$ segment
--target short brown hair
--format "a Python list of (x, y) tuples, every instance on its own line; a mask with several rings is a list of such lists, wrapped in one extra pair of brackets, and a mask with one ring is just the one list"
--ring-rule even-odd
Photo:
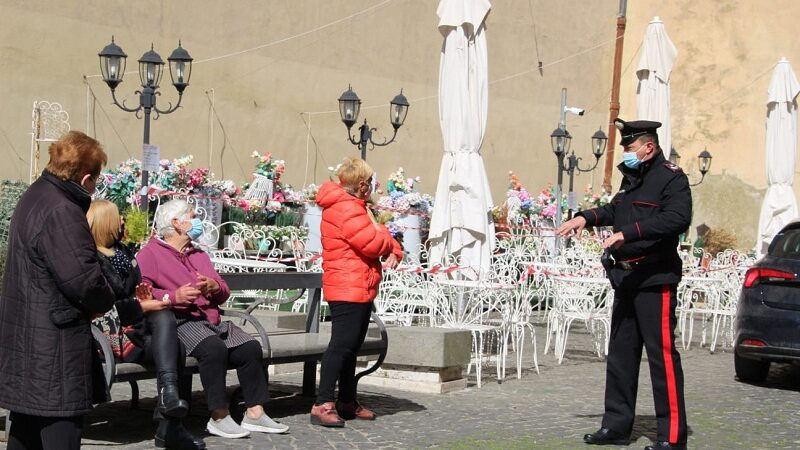
[(49, 147), (50, 159), (46, 167), (49, 172), (65, 181), (69, 180), (80, 182), (82, 177), (88, 174), (97, 177), (102, 169), (107, 163), (107, 156), (99, 142), (93, 138), (80, 131), (69, 131)]
[(359, 158), (347, 157), (335, 173), (339, 179), (340, 184), (348, 193), (353, 194), (356, 192), (361, 181), (368, 182), (374, 174), (373, 169), (363, 160)]
[(87, 213), (87, 218), (92, 236), (98, 249), (109, 249), (120, 237), (120, 225), (121, 223), (119, 211), (115, 204), (107, 200), (101, 199), (93, 200)]

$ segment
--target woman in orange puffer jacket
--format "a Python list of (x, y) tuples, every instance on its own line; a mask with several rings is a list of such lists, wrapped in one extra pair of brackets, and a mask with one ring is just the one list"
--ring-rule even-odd
[[(332, 319), (331, 339), (322, 360), (319, 393), (311, 412), (311, 423), (329, 427), (343, 427), (345, 419), (375, 420), (376, 414), (360, 405), (356, 400), (355, 383), (356, 355), (365, 338), (372, 309), (372, 302), (376, 296), (381, 277), (381, 257), (386, 257), (384, 264), (393, 269), (403, 257), (402, 249), (383, 225), (378, 224), (366, 206), (366, 200), (372, 192), (374, 173), (364, 160), (347, 157), (337, 172), (339, 183), (329, 182), (322, 185), (316, 197), (317, 204), (322, 207), (321, 239), (323, 250), (323, 291), (330, 307)], [(338, 379), (340, 395), (335, 403), (334, 390)]]

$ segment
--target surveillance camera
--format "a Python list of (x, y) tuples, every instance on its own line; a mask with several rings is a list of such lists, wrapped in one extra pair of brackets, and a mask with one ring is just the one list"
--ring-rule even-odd
[(574, 107), (567, 107), (569, 106), (565, 107), (565, 111), (576, 115), (580, 116), (584, 115), (585, 111), (585, 109)]

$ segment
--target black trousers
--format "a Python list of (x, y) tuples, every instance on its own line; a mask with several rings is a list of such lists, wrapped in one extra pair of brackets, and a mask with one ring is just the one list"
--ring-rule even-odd
[(606, 377), (605, 410), (602, 426), (623, 434), (630, 433), (634, 421), (639, 372), (643, 344), (646, 349), (649, 363), (657, 423), (657, 440), (673, 443), (685, 443), (687, 439), (687, 429), (684, 398), (684, 382), (680, 356), (674, 344), (674, 332), (676, 325), (675, 309), (677, 305), (676, 285), (665, 285), (630, 291), (616, 290), (614, 300)]
[(316, 405), (335, 400), (334, 391), (338, 379), (339, 389), (338, 401), (347, 402), (356, 401), (355, 380), (356, 356), (366, 336), (372, 309), (372, 303), (357, 303), (328, 300), (331, 313), (332, 329), (329, 344), (322, 358), (319, 390)]
[(81, 433), (83, 425), (83, 416), (67, 417), (47, 417), (35, 416), (11, 412), (11, 424), (7, 450), (75, 450), (80, 449), (81, 441)]
[(267, 403), (269, 399), (267, 375), (262, 364), (262, 349), (258, 341), (251, 341), (228, 350), (223, 340), (216, 336), (209, 336), (198, 344), (191, 354), (198, 359), (200, 377), (206, 396), (209, 411), (228, 408), (228, 402), (226, 392), (226, 379), (227, 368), (229, 363), (237, 369), (237, 374), (242, 390), (246, 406), (250, 407)]

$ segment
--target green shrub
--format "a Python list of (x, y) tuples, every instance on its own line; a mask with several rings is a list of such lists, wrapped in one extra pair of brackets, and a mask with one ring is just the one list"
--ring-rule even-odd
[(124, 212), (125, 228), (125, 236), (122, 243), (133, 248), (139, 248), (150, 235), (150, 229), (148, 220), (149, 216), (147, 212), (142, 211), (135, 207), (132, 207)]

